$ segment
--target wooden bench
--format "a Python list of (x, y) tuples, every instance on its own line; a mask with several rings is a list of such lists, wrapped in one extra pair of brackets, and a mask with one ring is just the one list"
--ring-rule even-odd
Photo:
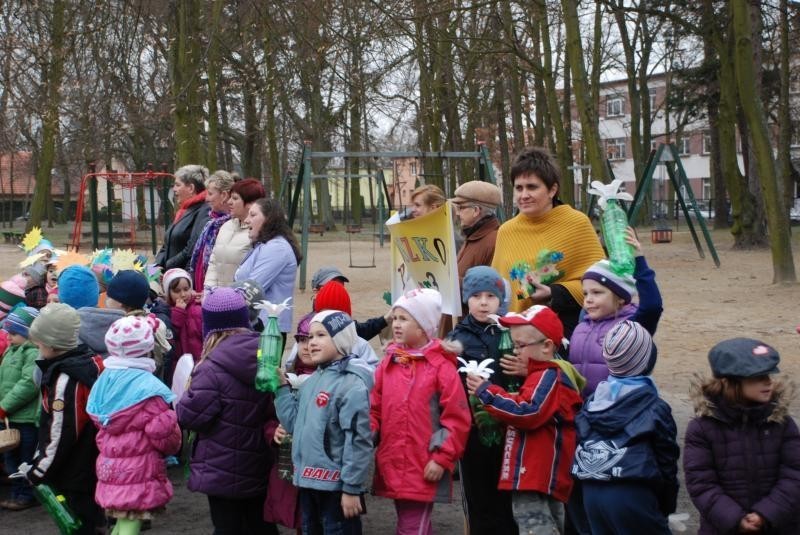
[(653, 244), (664, 243), (670, 243), (672, 240), (672, 229), (651, 229), (651, 241)]
[(362, 225), (355, 225), (349, 224), (348, 226), (347, 224), (345, 231), (350, 234), (353, 234), (360, 233), (362, 229)]
[(322, 237), (326, 229), (324, 224), (310, 224), (309, 227), (309, 232), (312, 233), (318, 233)]

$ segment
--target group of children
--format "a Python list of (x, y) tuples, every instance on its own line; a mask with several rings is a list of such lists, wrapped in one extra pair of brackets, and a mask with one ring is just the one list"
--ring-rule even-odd
[[(277, 533), (276, 521), (308, 533), (361, 533), (366, 491), (394, 500), (398, 533), (432, 534), (433, 504), (450, 501), (454, 472), (459, 465), (468, 533), (564, 533), (566, 524), (577, 533), (670, 533), (667, 518), (676, 508), (679, 449), (675, 422), (650, 375), (658, 361), (653, 336), (662, 310), (661, 295), (632, 232), (627, 239), (638, 252), (634, 277), (620, 275), (604, 260), (583, 275), (584, 313), (568, 344), (557, 313), (538, 304), (521, 313), (503, 314), (507, 285), (494, 269), (481, 265), (466, 271), (461, 294), (469, 312), (444, 340), (437, 339), (443, 301), (435, 289), (415, 289), (395, 300), (390, 313), (392, 339), (380, 360), (364, 348), (365, 338), (387, 324), (380, 317), (358, 325), (351, 317), (342, 275), (317, 294), (313, 312), (301, 318), (295, 335), (296, 353), (275, 394), (255, 389), (259, 343), (253, 293), (247, 288), (214, 288), (199, 299), (192, 291), (189, 273), (169, 269), (158, 282), (164, 299), (153, 296), (151, 280), (135, 270), (120, 270), (107, 283), (104, 309), (91, 294), (99, 291), (93, 270), (79, 265), (64, 269), (57, 282), (59, 303), (11, 308), (4, 322), (9, 344), (0, 363), (0, 416), (22, 432), (20, 446), (5, 456), (5, 471), (20, 474), (2, 508), (19, 510), (33, 504), (30, 484), (47, 483), (62, 493), (87, 534), (114, 518), (113, 533), (135, 533), (170, 501), (173, 492), (164, 460), (185, 445), (190, 454), (188, 489), (206, 494), (214, 529), (226, 533)], [(796, 533), (800, 527), (800, 433), (787, 411), (789, 392), (776, 379), (779, 353), (763, 342), (742, 338), (720, 342), (708, 354), (713, 378), (694, 386), (696, 413), (685, 434), (684, 465), (686, 486), (701, 515), (701, 533)], [(180, 399), (168, 386), (175, 348), (196, 360), (190, 381)], [(277, 466), (287, 447), (292, 453), (287, 469)], [(460, 376), (457, 357), (469, 362)]]

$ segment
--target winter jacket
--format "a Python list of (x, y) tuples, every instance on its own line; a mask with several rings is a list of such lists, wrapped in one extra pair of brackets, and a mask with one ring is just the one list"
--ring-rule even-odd
[(192, 299), (188, 303), (185, 309), (175, 306), (171, 306), (171, 322), (173, 329), (173, 347), (178, 358), (184, 354), (189, 353), (193, 356), (195, 363), (199, 362), (203, 346), (202, 315), (202, 307), (196, 300)]
[(293, 482), (296, 487), (328, 491), (340, 491), (355, 495), (365, 492), (372, 451), (371, 435), (369, 424), (369, 391), (373, 383), (372, 370), (359, 359), (351, 356), (321, 366), (301, 385), (295, 397), (287, 386), (280, 387), (276, 401), (278, 415), (281, 423), (288, 432), (293, 434), (292, 459), (295, 469)]
[(467, 270), (472, 267), (483, 265), (491, 265), (492, 259), (494, 255), (497, 234), (500, 224), (498, 220), (495, 216), (491, 216), (480, 221), (473, 227), (464, 231), (465, 237), (464, 243), (458, 252), (457, 261), (459, 281), (463, 279)]
[(637, 256), (634, 274), (640, 303), (626, 305), (614, 316), (595, 321), (590, 319), (585, 315), (572, 333), (569, 348), (569, 360), (581, 374), (587, 378), (588, 384), (582, 391), (583, 398), (587, 398), (592, 394), (599, 383), (607, 378), (609, 374), (608, 368), (602, 355), (603, 340), (608, 331), (616, 324), (626, 319), (640, 323), (650, 334), (654, 335), (663, 309), (662, 298), (655, 280), (655, 272), (647, 266), (644, 256)]
[(186, 208), (180, 219), (172, 223), (166, 231), (163, 244), (155, 259), (155, 264), (161, 266), (165, 271), (174, 268), (190, 269), (189, 265), (194, 246), (204, 227), (209, 218), (210, 208), (202, 199)]
[[(285, 238), (278, 236), (265, 243), (256, 244), (242, 261), (234, 276), (234, 281), (240, 281), (252, 279), (260, 284), (264, 293), (264, 299), (274, 303), (281, 303), (289, 297), (293, 297), (298, 263), (291, 246)], [(289, 333), (292, 328), (292, 308), (288, 308), (279, 315), (279, 326), (282, 333)], [(267, 325), (268, 315), (267, 310), (262, 310), (259, 316), (263, 323)]]
[(79, 339), (81, 343), (85, 344), (94, 352), (105, 358), (108, 356), (108, 350), (105, 343), (105, 335), (109, 327), (117, 320), (125, 316), (125, 312), (119, 309), (113, 309), (90, 307), (85, 307), (77, 310), (80, 320)]
[(771, 403), (746, 408), (730, 406), (723, 402), (704, 397), (696, 385), (692, 392), (695, 403), (695, 418), (690, 421), (686, 432), (683, 462), (688, 493), (700, 513), (700, 535), (735, 533), (742, 517), (751, 512), (757, 512), (768, 521), (769, 529), (762, 533), (787, 535), (800, 533), (800, 435), (796, 423), (788, 414), (790, 397), (782, 387), (777, 385)]
[(529, 360), (528, 375), (518, 394), (512, 394), (486, 381), (476, 390), (475, 395), (483, 404), (489, 414), (508, 425), (505, 440), (505, 449), (498, 488), (502, 490), (523, 491), (534, 491), (551, 496), (558, 501), (566, 502), (573, 486), (570, 471), (576, 441), (574, 423), (575, 415), (582, 402), (576, 388), (558, 364), (552, 361), (539, 361)]
[[(471, 424), (471, 414), (456, 368), (455, 356), (443, 348), (439, 340), (435, 339), (419, 350), (406, 349), (391, 343), (375, 372), (375, 385), (370, 396), (370, 412), (371, 428), (377, 444), (375, 474), (373, 489), (375, 494), (394, 499), (404, 499), (425, 502), (449, 502), (452, 489), (451, 472), (464, 451)], [(445, 469), (445, 473), (439, 482), (427, 482), (423, 476), (425, 466), (431, 459)]]
[(210, 258), (204, 281), (205, 289), (223, 286), (229, 286), (234, 280), (234, 276), (240, 264), (252, 247), (248, 234), (249, 228), (236, 218), (231, 218), (220, 227)]
[(95, 440), (96, 430), (86, 411), (87, 400), (91, 389), (103, 369), (102, 360), (85, 345), (81, 345), (53, 359), (37, 360), (36, 364), (42, 371), (41, 387), (42, 409), (40, 414), (38, 446), (27, 478), (34, 484), (45, 482), (62, 492), (93, 492), (96, 481), (95, 464), (98, 452)]
[(677, 466), (680, 451), (676, 441), (677, 429), (669, 405), (660, 398), (652, 379), (643, 376), (602, 382), (575, 419), (579, 440), (572, 472), (577, 479), (612, 483), (617, 482), (644, 482), (656, 495), (661, 514), (665, 516), (674, 513), (678, 491)]
[(106, 369), (91, 391), (86, 409), (98, 429), (96, 440), (99, 451), (96, 467), (98, 481), (94, 499), (102, 508), (120, 511), (147, 511), (162, 507), (169, 502), (173, 494), (172, 485), (167, 475), (163, 457), (180, 451), (181, 433), (175, 413), (168, 405), (175, 397), (167, 387), (147, 371), (131, 369)]
[(190, 490), (228, 498), (245, 498), (263, 495), (267, 487), (267, 480), (272, 460), (270, 450), (264, 436), (264, 427), (276, 421), (272, 394), (256, 391), (254, 384), (257, 364), (256, 357), (260, 338), (254, 331), (232, 335), (224, 339), (193, 371), (189, 387), (176, 407), (179, 422), (182, 428), (198, 432), (192, 450), (188, 487)]
[(0, 407), (7, 415), (10, 423), (38, 423), (40, 402), (40, 394), (39, 389), (33, 378), (36, 360), (39, 353), (38, 348), (30, 342), (26, 342), (18, 346), (10, 345), (3, 355), (0, 364)]

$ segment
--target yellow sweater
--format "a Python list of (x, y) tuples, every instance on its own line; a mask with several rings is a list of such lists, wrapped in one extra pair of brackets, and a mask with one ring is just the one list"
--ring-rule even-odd
[(535, 272), (534, 276), (546, 284), (558, 284), (564, 286), (579, 304), (583, 303), (581, 277), (590, 266), (605, 257), (598, 237), (589, 219), (582, 213), (567, 205), (558, 205), (542, 217), (531, 218), (520, 214), (505, 223), (499, 228), (492, 265), (503, 277), (511, 281), (510, 311), (522, 312), (533, 304), (525, 281), (528, 273)]

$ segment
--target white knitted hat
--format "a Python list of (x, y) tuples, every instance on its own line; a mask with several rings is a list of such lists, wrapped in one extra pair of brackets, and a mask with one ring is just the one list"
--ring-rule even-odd
[(125, 358), (136, 358), (144, 356), (148, 356), (152, 353), (154, 346), (153, 326), (148, 322), (146, 317), (136, 316), (126, 316), (115, 321), (109, 328), (105, 336), (105, 341), (110, 356)]
[(434, 338), (438, 330), (441, 317), (442, 303), (442, 296), (437, 290), (426, 288), (419, 288), (410, 291), (402, 296), (394, 303), (393, 308), (401, 308), (407, 311), (426, 333), (429, 338)]

